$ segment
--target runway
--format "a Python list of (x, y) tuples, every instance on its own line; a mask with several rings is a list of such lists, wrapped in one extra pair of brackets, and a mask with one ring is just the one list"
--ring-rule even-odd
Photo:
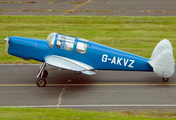
[(60, 71), (57, 68), (49, 66), (46, 67), (50, 75), (46, 79), (47, 83), (46, 87), (42, 87), (40, 88), (35, 85), (36, 77), (38, 71), (39, 65), (0, 65), (0, 77), (1, 75), (0, 84), (0, 106), (11, 106), (16, 107), (20, 106), (37, 107), (62, 107), (87, 110), (108, 111), (113, 111), (132, 110), (136, 111), (147, 110), (158, 110), (159, 112), (168, 111), (175, 111), (176, 103), (176, 95), (175, 97), (176, 89), (176, 83), (175, 79), (176, 75), (170, 78), (169, 82), (165, 83), (158, 76), (153, 73), (149, 72), (135, 72), (113, 71), (97, 71), (97, 74), (93, 76), (82, 75), (76, 75), (71, 71), (64, 70)]
[[(51, 4), (53, 3), (48, 3), (48, 0), (33, 0), (37, 3), (24, 3), (23, 4), (24, 0), (18, 0), (18, 3), (11, 3), (15, 1), (13, 0), (8, 0), (8, 2), (6, 3), (0, 3), (0, 15), (46, 15), (77, 16), (175, 16), (176, 14), (176, 4), (175, 0), (168, 0), (170, 1), (162, 0), (154, 0), (156, 1), (150, 0), (145, 1), (137, 0), (88, 0), (73, 2), (75, 0), (54, 0), (58, 2)], [(79, 2), (83, 2), (83, 4), (79, 4)]]

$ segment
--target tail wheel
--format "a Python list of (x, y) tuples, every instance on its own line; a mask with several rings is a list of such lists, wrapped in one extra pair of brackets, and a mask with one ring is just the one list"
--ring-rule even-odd
[(168, 82), (169, 80), (169, 78), (163, 78), (163, 82)]
[(41, 78), (36, 81), (36, 85), (39, 87), (45, 87), (46, 83), (46, 80), (43, 78)]

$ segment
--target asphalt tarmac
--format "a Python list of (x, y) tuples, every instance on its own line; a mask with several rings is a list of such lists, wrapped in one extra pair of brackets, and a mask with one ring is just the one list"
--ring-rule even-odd
[[(2, 107), (6, 106), (23, 107), (61, 107), (77, 109), (97, 111), (109, 111), (113, 112), (115, 111), (132, 110), (135, 112), (152, 111), (156, 110), (159, 112), (166, 112), (170, 111), (175, 112), (176, 104), (176, 98), (175, 94), (176, 83), (175, 79), (176, 75), (173, 76), (168, 83), (164, 83), (158, 76), (150, 72), (135, 72), (113, 71), (98, 71), (96, 75), (92, 76), (82, 75), (76, 75), (71, 71), (64, 70), (60, 72), (56, 67), (47, 66), (48, 74), (46, 87), (41, 88), (37, 87), (35, 83), (39, 65), (0, 65), (0, 106)], [(37, 3), (11, 3), (12, 0), (8, 0), (8, 3), (0, 3), (0, 15), (44, 15), (75, 16), (176, 16), (176, 0), (149, 0), (145, 1), (137, 0), (87, 0), (82, 4), (75, 3), (71, 0), (56, 0), (58, 3), (48, 3), (49, 0), (33, 0)], [(25, 0), (17, 0), (21, 2)]]
[[(80, 1), (78, 0), (78, 2), (74, 0), (31, 0), (37, 3), (23, 3), (30, 0), (18, 0), (18, 3), (10, 3), (15, 1), (13, 0), (3, 0), (5, 1), (9, 1), (6, 3), (0, 3), (0, 15), (58, 15), (65, 16), (69, 15), (74, 16), (175, 16), (176, 14), (176, 1), (174, 0), (145, 0), (147, 1), (141, 0), (90, 0), (84, 0)], [(52, 3), (53, 1), (57, 1), (56, 3)]]
[(175, 97), (176, 89), (176, 84), (175, 77), (176, 79), (176, 74), (165, 84), (160, 77), (151, 72), (135, 72), (113, 71), (97, 71), (97, 74), (93, 76), (82, 75), (76, 75), (71, 71), (64, 70), (60, 71), (55, 67), (49, 66), (46, 67), (50, 75), (46, 78), (47, 82), (46, 87), (37, 87), (35, 83), (39, 65), (0, 65), (0, 103), (0, 107), (5, 106), (26, 107), (24, 106), (33, 107), (63, 107), (77, 109), (99, 111), (109, 111), (113, 112), (115, 111), (132, 110), (136, 112), (155, 110), (159, 112), (163, 112), (170, 111), (175, 112), (176, 102), (176, 95)]

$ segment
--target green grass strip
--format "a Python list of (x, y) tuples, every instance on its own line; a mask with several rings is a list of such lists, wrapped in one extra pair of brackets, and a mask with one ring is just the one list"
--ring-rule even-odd
[(8, 55), (5, 51), (5, 44), (4, 39), (7, 35), (14, 36), (30, 37), (33, 38), (46, 39), (50, 32), (56, 32), (69, 35), (83, 38), (118, 49), (125, 51), (145, 57), (150, 59), (153, 50), (158, 42), (163, 39), (169, 39), (173, 46), (174, 52), (174, 56), (176, 59), (176, 17), (130, 17), (108, 16), (0, 16), (0, 63), (39, 63), (36, 61), (25, 61), (19, 58)]
[(169, 113), (171, 112), (165, 113), (158, 113), (154, 111), (149, 112), (145, 113), (133, 113), (132, 111), (114, 112), (109, 113), (107, 112), (94, 112), (77, 110), (58, 108), (0, 108), (0, 119), (3, 120), (45, 120), (167, 120), (165, 119), (174, 120), (176, 115), (175, 113)]

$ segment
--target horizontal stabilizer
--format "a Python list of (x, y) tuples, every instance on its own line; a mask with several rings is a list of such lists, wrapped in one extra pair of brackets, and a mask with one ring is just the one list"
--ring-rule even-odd
[(170, 42), (168, 42), (170, 41), (165, 39), (161, 41), (160, 41), (155, 48), (153, 52), (151, 57), (151, 61), (148, 61), (149, 64), (153, 67), (153, 71), (159, 76), (163, 78), (167, 78), (171, 77), (174, 74), (175, 66), (173, 52), (172, 46)]

